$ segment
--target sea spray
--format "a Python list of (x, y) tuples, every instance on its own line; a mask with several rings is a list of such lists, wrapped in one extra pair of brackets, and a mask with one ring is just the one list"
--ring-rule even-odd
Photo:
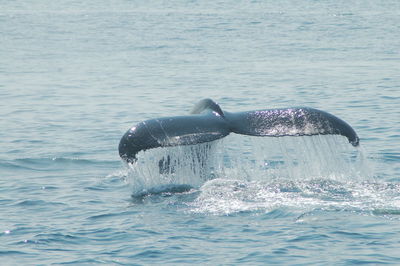
[(132, 186), (133, 195), (142, 195), (167, 191), (179, 191), (179, 187), (185, 190), (189, 188), (198, 188), (208, 180), (218, 177), (226, 179), (269, 182), (283, 180), (295, 181), (300, 180), (326, 179), (340, 181), (353, 180), (364, 180), (369, 178), (370, 174), (365, 165), (362, 150), (354, 148), (341, 136), (284, 137), (275, 138), (269, 137), (254, 137), (233, 134), (221, 140), (202, 144), (153, 149), (139, 153), (137, 162), (129, 165), (130, 170), (129, 179)]
[(215, 177), (216, 173), (221, 172), (222, 161), (217, 158), (222, 158), (217, 150), (218, 145), (218, 141), (195, 145), (179, 146), (164, 148), (159, 148), (145, 151), (140, 153), (136, 162), (128, 165), (130, 169), (130, 179), (134, 196), (156, 193), (167, 191), (178, 191), (181, 189), (186, 190), (191, 187), (198, 187), (206, 181)]
[[(274, 210), (290, 209), (289, 213), (311, 213), (315, 210), (322, 209), (335, 211), (342, 210), (361, 212), (374, 212), (377, 208), (392, 211), (398, 209), (391, 203), (382, 205), (387, 199), (380, 189), (380, 185), (374, 182), (362, 149), (351, 147), (343, 137), (337, 136), (291, 137), (272, 138), (245, 137), (236, 135), (224, 142), (225, 151), (230, 155), (224, 156), (231, 162), (225, 165), (223, 177), (206, 182), (200, 189), (200, 193), (194, 202), (188, 202), (189, 212), (218, 214), (223, 215), (239, 212), (248, 211), (274, 212)], [(394, 189), (395, 193), (398, 193), (398, 189)], [(234, 143), (233, 148), (229, 143)], [(236, 152), (241, 149), (241, 153)]]
[(225, 169), (225, 173), (229, 172), (229, 178), (237, 179), (270, 181), (273, 180), (308, 180), (318, 178), (326, 178), (336, 180), (369, 180), (372, 175), (361, 149), (352, 147), (343, 137), (339, 136), (284, 137), (275, 138), (267, 137), (256, 137), (233, 135), (225, 139), (224, 144), (226, 154), (224, 162)]
[(306, 214), (310, 215), (314, 212), (320, 210), (336, 212), (339, 211), (355, 212), (354, 213), (391, 216), (400, 214), (400, 185), (391, 183), (366, 181), (359, 182), (355, 181), (348, 181), (344, 182), (326, 179), (302, 180), (290, 181), (284, 180), (268, 182), (232, 180), (219, 178), (209, 181), (200, 188), (200, 193), (195, 200), (187, 203), (188, 208), (187, 211), (197, 213), (209, 213), (219, 215), (225, 215), (240, 212), (258, 212), (269, 213), (278, 210), (287, 210), (291, 213)]

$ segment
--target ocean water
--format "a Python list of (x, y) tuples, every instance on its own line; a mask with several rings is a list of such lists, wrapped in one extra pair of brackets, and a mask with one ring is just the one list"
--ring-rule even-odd
[[(0, 265), (55, 265), (62, 264), (149, 265), (154, 264), (263, 265), (270, 264), (299, 265), (400, 264), (400, 1), (116, 1), (0, 1)], [(129, 167), (119, 159), (117, 148), (120, 138), (128, 128), (141, 121), (157, 117), (187, 114), (194, 104), (202, 98), (211, 98), (218, 102), (223, 110), (238, 111), (297, 106), (309, 106), (327, 111), (350, 123), (361, 138), (361, 147), (353, 148), (344, 137), (330, 136), (267, 138), (232, 135), (211, 144), (143, 151), (135, 165)], [(173, 155), (174, 171), (162, 174), (158, 171), (158, 159)], [(192, 160), (195, 153), (201, 161)]]

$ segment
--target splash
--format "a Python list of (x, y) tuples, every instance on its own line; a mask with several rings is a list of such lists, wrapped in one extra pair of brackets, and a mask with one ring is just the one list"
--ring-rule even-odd
[(285, 137), (276, 138), (243, 136), (234, 134), (222, 140), (195, 145), (180, 146), (148, 150), (139, 154), (138, 161), (129, 165), (130, 169), (129, 179), (132, 186), (133, 195), (143, 195), (151, 193), (158, 193), (169, 190), (175, 190), (180, 186), (184, 191), (190, 188), (200, 188), (206, 181), (217, 178), (238, 180), (267, 182), (287, 180), (310, 180), (315, 179), (346, 180), (350, 178), (359, 180), (364, 179), (369, 175), (364, 164), (364, 158), (361, 151), (352, 147), (341, 136)]
[(166, 193), (169, 195), (177, 193), (188, 197), (178, 197), (179, 204), (183, 204), (185, 211), (196, 213), (206, 213), (218, 215), (224, 215), (241, 212), (266, 212), (275, 215), (287, 215), (284, 210), (299, 214), (297, 220), (301, 221), (309, 214), (319, 210), (328, 211), (346, 211), (385, 216), (395, 216), (400, 214), (400, 186), (392, 183), (377, 182), (362, 148), (355, 148), (348, 144), (346, 139), (340, 136), (286, 137), (274, 138), (233, 135), (221, 140), (202, 144), (149, 150), (140, 154), (137, 162), (130, 166), (127, 179), (132, 186), (133, 197), (138, 198), (149, 195)]
[(251, 181), (256, 180), (262, 181), (283, 180), (310, 180), (318, 178), (336, 180), (368, 180), (372, 178), (372, 172), (366, 159), (362, 148), (354, 148), (341, 136), (325, 136), (295, 137), (264, 138), (256, 137), (243, 137), (235, 134), (231, 140), (236, 146), (227, 145), (227, 149), (229, 154), (226, 158), (227, 170), (227, 176), (231, 178)]
[(362, 148), (352, 148), (341, 136), (321, 136), (292, 138), (288, 137), (276, 138), (239, 138), (235, 136), (231, 140), (235, 145), (225, 142), (224, 147), (228, 155), (225, 154), (223, 173), (219, 178), (208, 181), (201, 187), (199, 195), (194, 201), (187, 203), (190, 212), (223, 215), (240, 212), (254, 211), (271, 212), (288, 208), (302, 214), (320, 209), (335, 211), (349, 211), (386, 214), (400, 212), (399, 200), (400, 196), (400, 186), (376, 182), (368, 161), (365, 157)]
[(208, 182), (201, 187), (199, 196), (193, 201), (187, 203), (189, 212), (200, 213), (207, 213), (219, 215), (227, 215), (240, 212), (254, 212), (260, 211), (264, 213), (275, 213), (284, 210), (288, 210), (292, 213), (298, 213), (297, 221), (302, 221), (303, 217), (311, 214), (316, 211), (351, 212), (363, 214), (385, 216), (396, 216), (400, 215), (400, 184), (366, 181), (360, 182), (346, 181), (346, 182), (324, 179), (271, 182), (245, 181), (223, 179), (219, 178)]
[(216, 174), (221, 171), (222, 164), (221, 157), (218, 151), (218, 141), (194, 145), (180, 146), (165, 148), (152, 149), (139, 154), (137, 162), (133, 164), (129, 164), (131, 183), (133, 192), (133, 196), (139, 196), (149, 194), (158, 193), (166, 191), (174, 191), (178, 192), (182, 190), (187, 190), (193, 187), (199, 187), (206, 181), (215, 178)]

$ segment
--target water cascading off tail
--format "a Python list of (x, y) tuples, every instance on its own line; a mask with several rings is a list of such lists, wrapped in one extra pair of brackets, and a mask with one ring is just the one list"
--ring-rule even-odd
[(358, 181), (370, 178), (371, 174), (366, 163), (361, 149), (350, 146), (342, 136), (335, 136), (289, 137), (269, 138), (252, 137), (239, 135), (231, 135), (224, 139), (195, 145), (179, 146), (153, 149), (140, 153), (136, 162), (130, 165), (130, 180), (132, 187), (133, 195), (143, 195), (168, 191), (173, 192), (185, 191), (191, 188), (198, 188), (211, 179), (220, 178), (224, 179), (267, 182), (275, 182), (280, 180), (291, 181), (322, 179), (341, 181)]

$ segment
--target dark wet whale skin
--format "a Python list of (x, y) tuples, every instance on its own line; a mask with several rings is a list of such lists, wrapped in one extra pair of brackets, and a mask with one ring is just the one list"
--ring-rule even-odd
[(119, 153), (121, 158), (128, 162), (132, 162), (136, 160), (136, 154), (140, 151), (159, 147), (163, 147), (185, 145), (190, 145), (213, 141), (224, 137), (232, 132), (239, 134), (255, 136), (268, 136), (272, 137), (293, 136), (330, 135), (341, 135), (346, 137), (353, 146), (359, 146), (359, 138), (353, 128), (343, 120), (329, 113), (317, 109), (306, 107), (300, 107), (260, 110), (234, 113), (223, 111), (220, 106), (210, 99), (204, 99), (195, 105), (190, 115), (158, 118), (144, 121), (129, 129), (122, 137), (119, 146)]

